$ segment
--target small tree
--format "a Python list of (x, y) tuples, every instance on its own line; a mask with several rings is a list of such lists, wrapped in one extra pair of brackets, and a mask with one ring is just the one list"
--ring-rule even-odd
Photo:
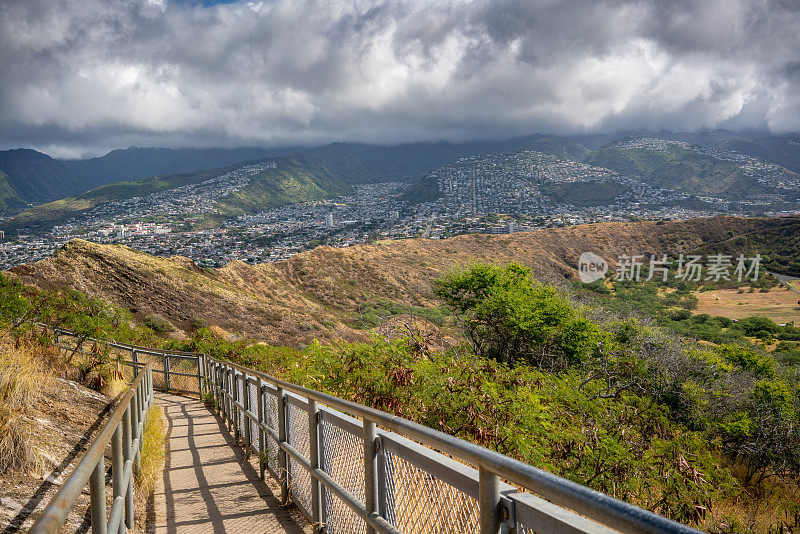
[(436, 281), (436, 294), (455, 310), (463, 322), (468, 339), (477, 354), (511, 365), (520, 360), (541, 368), (557, 370), (585, 361), (598, 346), (599, 332), (596, 326), (585, 318), (561, 295), (552, 287), (541, 285), (533, 280), (529, 268), (512, 263), (504, 267), (487, 264), (476, 264), (467, 270), (451, 274)]

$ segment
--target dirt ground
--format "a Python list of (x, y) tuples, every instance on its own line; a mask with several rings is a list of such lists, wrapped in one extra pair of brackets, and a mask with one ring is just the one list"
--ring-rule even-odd
[(754, 315), (767, 317), (780, 324), (794, 321), (796, 325), (800, 323), (800, 309), (798, 309), (798, 302), (800, 295), (783, 287), (777, 287), (772, 289), (767, 293), (762, 293), (758, 290), (752, 293), (745, 292), (740, 294), (738, 289), (725, 289), (695, 293), (699, 300), (696, 313), (700, 314), (704, 313), (714, 316), (722, 316), (734, 319), (739, 319)]
[[(43, 390), (27, 416), (34, 425), (33, 447), (38, 459), (36, 467), (24, 472), (17, 472), (0, 476), (0, 534), (8, 534), (19, 531), (27, 531), (66, 478), (70, 474), (92, 440), (101, 428), (112, 407), (112, 400), (75, 382), (55, 377), (51, 386)], [(65, 531), (84, 532), (89, 530), (89, 520), (87, 514), (89, 499), (87, 486), (76, 507), (69, 515)]]

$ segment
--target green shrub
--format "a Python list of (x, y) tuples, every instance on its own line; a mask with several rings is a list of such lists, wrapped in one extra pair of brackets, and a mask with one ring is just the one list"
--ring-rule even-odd
[(739, 320), (733, 327), (742, 331), (749, 336), (755, 336), (760, 331), (764, 331), (771, 334), (776, 334), (782, 331), (782, 328), (772, 320), (766, 317), (756, 316), (752, 316)]
[(561, 369), (586, 361), (598, 348), (602, 340), (598, 328), (578, 312), (567, 300), (552, 287), (542, 285), (534, 281), (529, 269), (516, 264), (500, 267), (489, 264), (475, 264), (470, 268), (436, 280), (436, 294), (459, 314), (472, 347), (478, 354), (513, 366), (518, 360), (546, 369)]
[(692, 318), (692, 314), (690, 310), (683, 309), (672, 311), (669, 315), (670, 319), (674, 321), (684, 321)]
[(159, 315), (152, 315), (145, 318), (142, 322), (144, 326), (150, 329), (157, 334), (163, 334), (171, 332), (175, 330), (175, 327), (165, 318)]

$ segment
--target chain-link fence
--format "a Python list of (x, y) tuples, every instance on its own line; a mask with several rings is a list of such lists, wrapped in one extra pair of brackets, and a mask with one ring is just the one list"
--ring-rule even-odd
[(57, 328), (53, 329), (45, 325), (38, 325), (51, 332), (56, 346), (71, 356), (80, 355), (85, 358), (100, 358), (115, 366), (120, 377), (127, 382), (132, 382), (139, 372), (146, 364), (150, 364), (153, 375), (153, 388), (159, 391), (167, 391), (175, 393), (199, 395), (201, 390), (201, 359), (203, 354), (177, 351), (159, 350), (102, 339), (97, 339), (68, 330)]
[(530, 533), (561, 532), (607, 534), (615, 532), (694, 533), (698, 531), (489, 450), (398, 417), (270, 377), (256, 371), (199, 354), (157, 350), (82, 336), (66, 330), (49, 328), (58, 347), (91, 358), (101, 353), (111, 362), (118, 362), (121, 375), (132, 381), (143, 366), (150, 363), (152, 387), (166, 391), (209, 395), (245, 446), (255, 449), (263, 468), (280, 482), (283, 501), (293, 501), (319, 532), (339, 534), (404, 533)]
[(235, 426), (236, 434), (259, 454), (264, 468), (279, 480), (283, 499), (293, 501), (319, 532), (340, 534), (380, 532), (418, 534), (441, 533), (529, 533), (562, 532), (608, 534), (615, 532), (699, 532), (492, 451), (388, 414), (297, 386), (231, 363), (205, 357), (202, 373), (222, 415)]

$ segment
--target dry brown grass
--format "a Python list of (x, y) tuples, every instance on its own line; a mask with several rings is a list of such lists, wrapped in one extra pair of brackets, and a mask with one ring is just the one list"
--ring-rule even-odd
[(796, 309), (799, 295), (782, 287), (776, 287), (765, 293), (759, 291), (738, 293), (739, 289), (722, 289), (694, 293), (698, 298), (698, 306), (695, 312), (738, 319), (755, 315), (767, 317), (780, 324), (791, 322), (800, 323), (800, 310)]
[(18, 348), (5, 339), (0, 344), (0, 474), (30, 467), (36, 459), (32, 451), (32, 437), (33, 427), (27, 415), (42, 389), (50, 386), (52, 378), (35, 347), (21, 344)]
[(710, 532), (751, 533), (762, 533), (797, 532), (800, 527), (800, 513), (787, 503), (796, 502), (799, 489), (796, 483), (787, 482), (776, 479), (760, 487), (755, 494), (745, 493), (735, 500), (723, 501), (716, 503), (705, 520), (699, 527)]
[(147, 419), (143, 433), (141, 456), (141, 469), (137, 479), (138, 490), (142, 496), (146, 497), (152, 494), (156, 483), (163, 470), (165, 459), (166, 430), (163, 415), (163, 409), (155, 404), (148, 412)]
[[(507, 235), (466, 235), (445, 239), (399, 239), (383, 245), (360, 245), (347, 248), (320, 247), (280, 262), (252, 266), (236, 260), (217, 270), (203, 270), (186, 258), (159, 258), (116, 245), (102, 245), (74, 239), (52, 257), (34, 264), (14, 267), (8, 272), (22, 281), (47, 289), (71, 288), (105, 298), (125, 308), (134, 309), (140, 319), (157, 313), (186, 333), (199, 316), (210, 326), (218, 327), (234, 336), (250, 337), (276, 345), (306, 345), (316, 339), (329, 342), (339, 340), (366, 341), (369, 333), (353, 327), (358, 307), (385, 299), (416, 306), (436, 304), (431, 281), (449, 271), (481, 260), (499, 263), (518, 262), (532, 267), (537, 278), (548, 283), (575, 277), (575, 265), (581, 252), (592, 251), (612, 261), (621, 254), (675, 254), (727, 241), (732, 229), (738, 236), (769, 229), (778, 224), (775, 220), (719, 217), (666, 223), (646, 222), (590, 224)], [(170, 334), (180, 338), (181, 331)]]
[(104, 383), (101, 389), (101, 393), (109, 397), (114, 398), (127, 391), (130, 387), (128, 383), (121, 379), (116, 378)]
[(136, 478), (134, 511), (136, 526), (148, 524), (148, 520), (152, 520), (152, 516), (148, 518), (148, 513), (152, 513), (153, 496), (156, 484), (163, 472), (166, 453), (166, 441), (167, 437), (162, 408), (155, 405), (149, 410), (143, 433), (140, 463), (140, 470)]

